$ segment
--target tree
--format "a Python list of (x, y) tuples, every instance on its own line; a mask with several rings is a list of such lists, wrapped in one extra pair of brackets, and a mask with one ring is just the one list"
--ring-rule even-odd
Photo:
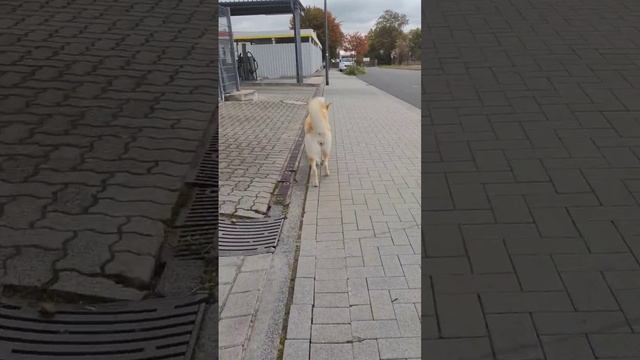
[(354, 32), (356, 33), (347, 34), (344, 39), (343, 44), (344, 50), (346, 51), (355, 53), (356, 61), (357, 64), (362, 65), (364, 56), (368, 50), (368, 41), (367, 36), (358, 32)]
[(407, 61), (408, 61), (410, 56), (409, 45), (406, 34), (402, 34), (397, 41), (396, 46), (394, 53), (396, 56), (396, 60), (399, 65), (401, 65)]
[(402, 30), (405, 26), (409, 24), (408, 18), (405, 14), (401, 14), (391, 10), (386, 10), (377, 20), (375, 26), (389, 26), (394, 27), (400, 30)]
[[(325, 47), (325, 17), (324, 10), (321, 8), (309, 5), (301, 15), (300, 28), (305, 28), (314, 29), (323, 48), (323, 54)], [(329, 52), (330, 58), (338, 58), (338, 48), (342, 46), (344, 35), (342, 31), (340, 21), (339, 23), (329, 10), (327, 13), (329, 33)], [(290, 29), (294, 29), (294, 20), (291, 16), (290, 23)]]
[(369, 32), (368, 36), (369, 42), (369, 55), (378, 59), (380, 63), (390, 64), (392, 61), (392, 55), (397, 46), (399, 40), (403, 35), (403, 29), (409, 22), (408, 18), (405, 14), (401, 14), (391, 10), (386, 10), (377, 20), (374, 26)]
[(421, 50), (422, 34), (420, 28), (409, 30), (408, 35), (408, 42), (409, 50), (413, 59), (417, 60), (421, 60)]

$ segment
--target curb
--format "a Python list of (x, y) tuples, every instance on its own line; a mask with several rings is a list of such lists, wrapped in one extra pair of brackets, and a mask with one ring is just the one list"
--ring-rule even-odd
[(301, 84), (293, 83), (281, 83), (277, 82), (269, 83), (262, 82), (260, 83), (245, 83), (245, 87), (251, 88), (252, 87), (316, 87), (319, 85), (315, 84), (305, 83)]
[[(290, 156), (297, 152), (293, 174), (284, 203), (287, 208), (287, 214), (276, 250), (273, 254), (272, 264), (260, 296), (260, 301), (254, 314), (251, 334), (244, 350), (244, 357), (259, 360), (271, 360), (281, 358), (284, 343), (280, 343), (285, 335), (288, 323), (288, 313), (293, 294), (293, 286), (299, 253), (299, 243), (302, 220), (306, 198), (309, 170), (303, 158), (303, 145), (295, 150), (295, 143)], [(320, 84), (312, 86), (317, 87), (312, 97), (322, 96), (324, 92), (324, 81)], [(262, 338), (256, 338), (254, 330), (259, 327), (265, 331)], [(301, 136), (305, 135), (301, 125)], [(306, 111), (303, 120), (308, 115)]]
[[(243, 358), (255, 360), (275, 360), (279, 350), (279, 342), (286, 328), (288, 304), (293, 288), (291, 284), (292, 273), (296, 268), (297, 249), (303, 215), (308, 173), (303, 170), (308, 168), (303, 162), (303, 142), (298, 141), (304, 137), (303, 122), (308, 113), (304, 110), (304, 116), (299, 119), (300, 136), (292, 146), (289, 152), (288, 158), (281, 172), (281, 183), (276, 187), (270, 208), (266, 216), (268, 218), (281, 214), (285, 218), (275, 251), (271, 253), (271, 264), (267, 270), (259, 292), (258, 299), (252, 314), (249, 329), (249, 334), (241, 349)], [(304, 87), (315, 87), (312, 97), (319, 96), (324, 92), (324, 83), (319, 84), (305, 84)], [(293, 84), (277, 84), (281, 86), (290, 86)]]

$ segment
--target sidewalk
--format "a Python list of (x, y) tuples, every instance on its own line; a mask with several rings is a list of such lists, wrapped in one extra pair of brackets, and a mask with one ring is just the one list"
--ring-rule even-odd
[(167, 13), (163, 0), (156, 0), (143, 4), (120, 4), (104, 0), (92, 1), (90, 5), (76, 2), (24, 2), (11, 0), (2, 3), (0, 70), (0, 288), (17, 296), (47, 293), (65, 294), (72, 301), (87, 297), (118, 300), (140, 300), (153, 291), (156, 265), (184, 180), (216, 107), (217, 79), (212, 61), (216, 55), (216, 30), (212, 28), (214, 8), (194, 3), (175, 4), (174, 14)]
[(325, 89), (325, 95), (332, 104), (331, 117), (334, 135), (334, 147), (330, 162), (331, 176), (320, 178), (320, 188), (308, 188), (293, 299), (290, 310), (284, 354), (284, 360), (357, 359), (420, 359), (420, 110), (358, 80), (334, 71), (330, 74), (331, 85)]
[(301, 123), (306, 111), (304, 104), (314, 93), (316, 87), (278, 86), (263, 86), (253, 87), (247, 86), (243, 89), (257, 89), (258, 99), (254, 102), (239, 102), (231, 101), (220, 104), (220, 135), (220, 197), (221, 203), (219, 213), (223, 216), (230, 216), (248, 218), (263, 218), (268, 212), (274, 190), (282, 174), (283, 168), (293, 145), (300, 133)]
[[(286, 214), (286, 224), (291, 221), (298, 232), (301, 209), (291, 209), (291, 204), (286, 204), (274, 195), (296, 141), (300, 135), (306, 111), (306, 103), (318, 89), (314, 86), (301, 87), (292, 84), (243, 86), (243, 89), (257, 89), (257, 101), (237, 102), (228, 101), (221, 105), (219, 126), (220, 146), (220, 219), (243, 218), (247, 221), (275, 218)], [(262, 359), (273, 359), (278, 350), (279, 331), (283, 328), (282, 321), (293, 260), (293, 241), (299, 237), (283, 230), (278, 235), (278, 245), (273, 253), (256, 254), (252, 252), (228, 252), (220, 258), (218, 270), (219, 290), (219, 352), (221, 360)], [(304, 201), (300, 198), (298, 208), (302, 207)]]
[(447, 2), (446, 8), (434, 2), (425, 2), (422, 11), (427, 17), (423, 53), (426, 66), (423, 70), (423, 179), (424, 287), (423, 350), (432, 359), (502, 359), (593, 360), (640, 359), (640, 138), (640, 67), (637, 34), (625, 31), (640, 22), (639, 3), (554, 1), (504, 6), (496, 13), (493, 1), (461, 1)]

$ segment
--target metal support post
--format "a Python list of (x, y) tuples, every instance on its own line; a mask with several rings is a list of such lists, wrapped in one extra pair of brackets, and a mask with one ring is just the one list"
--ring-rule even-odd
[(329, 69), (330, 65), (329, 52), (329, 42), (328, 21), (327, 4), (327, 0), (324, 0), (325, 25), (325, 76), (325, 80), (327, 87), (329, 84)]
[(300, 14), (300, 9), (296, 3), (294, 6), (294, 26), (296, 61), (296, 76), (298, 85), (303, 83), (303, 77), (302, 54), (301, 49), (302, 45), (301, 40), (301, 36), (300, 21), (301, 23)]

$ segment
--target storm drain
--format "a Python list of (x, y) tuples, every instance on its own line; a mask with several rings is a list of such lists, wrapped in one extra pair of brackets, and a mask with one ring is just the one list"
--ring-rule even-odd
[(218, 187), (218, 137), (216, 133), (210, 139), (197, 167), (195, 171), (190, 174), (186, 181), (196, 186), (209, 187)]
[(285, 203), (290, 193), (291, 185), (293, 183), (296, 170), (296, 166), (302, 150), (304, 141), (304, 129), (301, 130), (293, 146), (283, 172), (279, 181), (279, 185), (277, 190), (276, 197), (281, 203)]
[(237, 221), (221, 220), (219, 223), (219, 243), (218, 248), (220, 256), (233, 255), (242, 255), (274, 252), (283, 227), (284, 217), (275, 219), (271, 219), (244, 221)]
[(216, 223), (218, 219), (218, 188), (196, 188), (184, 212), (179, 216), (176, 222), (176, 226), (181, 227), (185, 226), (204, 225), (210, 225)]
[(217, 245), (218, 227), (217, 222), (209, 225), (203, 225), (179, 228), (173, 246), (173, 253), (174, 257), (187, 260), (200, 260), (217, 254)]
[(87, 306), (69, 306), (57, 309), (54, 316), (47, 318), (41, 317), (36, 310), (21, 306), (0, 303), (0, 360), (67, 360), (80, 359), (103, 360), (158, 360), (163, 359), (188, 360), (192, 358), (195, 343), (204, 311), (206, 296), (174, 299), (156, 299), (137, 302), (116, 303)]
[[(218, 134), (215, 130), (210, 137), (195, 169), (187, 176), (186, 183), (192, 185), (191, 197), (183, 208), (174, 225), (170, 244), (175, 258), (189, 260), (201, 260), (213, 256), (217, 256), (218, 218)], [(217, 129), (217, 107), (213, 126)]]
[(224, 256), (251, 255), (274, 252), (283, 226), (284, 218), (243, 221), (235, 221), (223, 220), (206, 225), (187, 226), (179, 228), (173, 247), (173, 253), (176, 258), (189, 259), (202, 259), (215, 253), (217, 242), (217, 255)]

